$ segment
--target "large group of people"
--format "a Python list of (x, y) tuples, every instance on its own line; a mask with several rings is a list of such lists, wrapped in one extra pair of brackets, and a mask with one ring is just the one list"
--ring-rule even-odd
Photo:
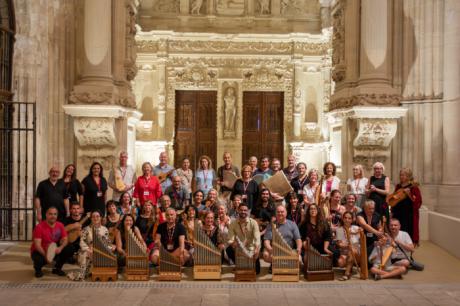
[[(142, 163), (142, 174), (138, 177), (132, 166), (127, 164), (128, 156), (126, 152), (120, 152), (118, 165), (110, 170), (108, 181), (104, 176), (104, 169), (98, 161), (92, 164), (86, 177), (79, 182), (74, 164), (66, 166), (60, 179), (59, 168), (52, 166), (48, 177), (37, 186), (35, 205), (38, 224), (34, 228), (31, 252), (36, 277), (43, 277), (42, 267), (51, 261), (56, 261), (52, 273), (63, 276), (62, 266), (66, 263), (77, 263), (81, 269), (67, 274), (72, 280), (83, 280), (91, 273), (92, 242), (96, 233), (117, 254), (119, 269), (125, 265), (126, 246), (125, 235), (129, 229), (148, 251), (148, 257), (153, 265), (159, 264), (160, 246), (179, 259), (182, 265), (193, 266), (194, 229), (199, 226), (221, 252), (222, 262), (231, 265), (235, 264), (235, 249), (240, 242), (253, 254), (257, 274), (261, 270), (260, 259), (271, 264), (273, 253), (272, 238), (274, 225), (287, 244), (298, 253), (301, 263), (306, 253), (307, 243), (320, 253), (330, 256), (336, 267), (343, 268), (344, 274), (338, 280), (349, 280), (353, 273), (353, 266), (359, 263), (362, 256), (368, 257), (370, 270), (375, 280), (404, 275), (410, 266), (409, 258), (419, 243), (418, 214), (422, 199), (411, 170), (407, 168), (401, 169), (395, 191), (403, 194), (403, 200), (391, 207), (386, 199), (390, 194), (390, 178), (384, 174), (384, 165), (378, 162), (373, 165), (373, 175), (366, 179), (362, 165), (353, 166), (353, 175), (342, 187), (335, 163), (327, 162), (321, 170), (307, 168), (307, 164), (289, 155), (287, 168), (281, 168), (280, 159), (263, 156), (259, 162), (253, 155), (241, 169), (233, 164), (231, 153), (223, 153), (223, 165), (214, 172), (211, 159), (204, 155), (198, 159), (198, 167), (195, 172), (190, 167), (190, 159), (184, 158), (178, 170), (168, 164), (168, 155), (163, 151), (159, 157), (159, 164), (154, 167), (148, 162)], [(282, 171), (291, 185), (291, 192), (284, 194), (275, 193), (265, 186), (263, 181)], [(366, 238), (367, 254), (360, 254), (361, 232)], [(389, 248), (393, 250), (389, 259), (383, 256)], [(112, 188), (112, 199), (107, 199), (108, 188)], [(233, 175), (237, 181), (228, 182), (229, 173)], [(262, 182), (253, 179), (257, 175), (262, 176)], [(52, 245), (53, 254), (50, 258), (48, 248)]]

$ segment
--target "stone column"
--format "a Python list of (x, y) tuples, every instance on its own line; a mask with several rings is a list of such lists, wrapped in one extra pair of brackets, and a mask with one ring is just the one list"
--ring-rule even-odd
[(340, 0), (335, 2), (332, 12), (333, 34), (332, 77), (336, 84), (329, 108), (329, 116), (331, 123), (340, 118), (342, 124), (341, 132), (342, 154), (342, 176), (346, 178), (351, 176), (351, 168), (354, 163), (361, 163), (369, 169), (375, 161), (382, 161), (387, 168), (386, 172), (391, 173), (391, 142), (395, 135), (398, 127), (397, 119), (405, 115), (407, 110), (400, 106), (401, 97), (399, 88), (393, 87), (394, 73), (392, 68), (393, 62), (392, 44), (393, 40), (393, 0)]
[(83, 30), (76, 39), (79, 43), (76, 53), (77, 62), (82, 64), (77, 66), (77, 72), (78, 78), (69, 98), (69, 105), (64, 106), (65, 112), (73, 118), (74, 132), (77, 142), (76, 162), (80, 173), (84, 173), (92, 161), (97, 160), (109, 168), (119, 150), (128, 150), (128, 139), (132, 142), (132, 127), (130, 132), (129, 117), (137, 117), (135, 110), (135, 101), (130, 82), (137, 72), (134, 36), (136, 32), (135, 23), (138, 0), (119, 1), (103, 0), (98, 1), (86, 0), (79, 3), (82, 15), (77, 16), (77, 22)]

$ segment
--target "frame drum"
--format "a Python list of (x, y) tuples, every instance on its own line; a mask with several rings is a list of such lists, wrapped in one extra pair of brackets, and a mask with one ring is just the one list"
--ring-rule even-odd
[(56, 243), (52, 242), (48, 247), (46, 255), (46, 258), (49, 263), (53, 262), (54, 258), (56, 254), (55, 253), (57, 247)]

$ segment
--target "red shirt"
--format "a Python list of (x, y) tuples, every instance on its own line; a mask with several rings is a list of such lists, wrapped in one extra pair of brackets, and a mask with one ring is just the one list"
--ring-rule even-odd
[(155, 176), (150, 176), (148, 179), (144, 176), (140, 176), (137, 180), (135, 184), (134, 192), (133, 193), (133, 197), (139, 200), (142, 206), (147, 200), (150, 200), (154, 206), (157, 204), (158, 200), (162, 195), (162, 190), (158, 178)]
[[(57, 243), (63, 238), (67, 237), (67, 233), (62, 223), (57, 221), (52, 228), (46, 221), (42, 221), (34, 228), (33, 235), (33, 239), (41, 239), (41, 245), (45, 252), (47, 251), (49, 245), (53, 242)], [(34, 241), (33, 241), (30, 249), (31, 253), (36, 250)]]

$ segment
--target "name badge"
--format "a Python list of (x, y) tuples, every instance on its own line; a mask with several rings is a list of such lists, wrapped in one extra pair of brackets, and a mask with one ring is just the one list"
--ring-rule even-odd
[(143, 194), (145, 196), (149, 196), (149, 191), (144, 191)]
[(173, 244), (167, 244), (167, 250), (169, 251), (173, 250), (174, 246)]
[(247, 195), (242, 195), (242, 199), (247, 199)]
[(366, 236), (369, 237), (373, 237), (373, 233), (367, 233)]
[(299, 190), (298, 193), (299, 195), (303, 195), (304, 193), (304, 191), (303, 190)]
[(102, 197), (103, 195), (104, 194), (100, 191), (97, 192), (97, 197)]

